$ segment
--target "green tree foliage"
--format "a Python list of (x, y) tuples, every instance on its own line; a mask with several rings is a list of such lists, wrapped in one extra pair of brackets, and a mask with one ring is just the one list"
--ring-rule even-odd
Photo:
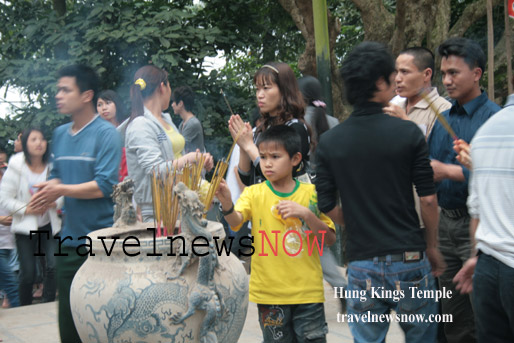
[(49, 131), (68, 119), (56, 113), (54, 97), (57, 69), (71, 63), (81, 63), (89, 65), (96, 69), (101, 79), (102, 89), (115, 89), (129, 104), (129, 89), (134, 72), (141, 66), (150, 63), (169, 71), (171, 87), (187, 84), (198, 91), (198, 114), (204, 126), (207, 140), (211, 150), (221, 153), (230, 140), (226, 126), (229, 112), (220, 94), (220, 87), (230, 94), (233, 86), (215, 72), (207, 75), (204, 61), (207, 56), (216, 56), (218, 46), (228, 47), (233, 37), (206, 21), (203, 10), (193, 5), (191, 1), (149, 1), (139, 0), (83, 1), (67, 2), (66, 14), (60, 16), (53, 10), (51, 1), (36, 1), (21, 0), (0, 3), (1, 40), (0, 51), (0, 85), (16, 87), (29, 97), (29, 104), (16, 112), (15, 116), (0, 122), (0, 137), (10, 138), (17, 132), (28, 126), (38, 126)]
[[(38, 126), (49, 131), (69, 119), (56, 113), (54, 97), (57, 70), (65, 64), (82, 63), (93, 66), (101, 77), (102, 89), (115, 89), (129, 105), (129, 89), (135, 69), (150, 63), (168, 70), (172, 88), (187, 84), (197, 91), (197, 107), (195, 112), (204, 126), (207, 149), (218, 158), (226, 154), (231, 141), (226, 125), (230, 113), (220, 93), (222, 88), (235, 112), (248, 119), (255, 104), (254, 88), (252, 84), (253, 74), (264, 63), (274, 60), (289, 63), (299, 76), (298, 59), (305, 50), (307, 39), (314, 39), (297, 28), (291, 14), (286, 11), (277, 0), (205, 0), (197, 3), (192, 0), (52, 0), (0, 1), (0, 86), (16, 87), (30, 99), (28, 105), (16, 111), (16, 115), (0, 121), (0, 140), (13, 139), (20, 130), (31, 125)], [(384, 38), (386, 43), (394, 37), (394, 17), (397, 10), (397, 0), (327, 0), (329, 11), (339, 19), (341, 29), (334, 48), (338, 64), (352, 48), (366, 37), (370, 39)], [(465, 27), (465, 36), (479, 40), (485, 49), (485, 16), (479, 17), (483, 11), (470, 9), (482, 0), (437, 0), (448, 5), (448, 20), (442, 20), (451, 26)], [(206, 73), (206, 58), (220, 53), (226, 58), (226, 67)], [(495, 37), (499, 40), (503, 24), (500, 6), (495, 7)], [(374, 29), (370, 22), (392, 24), (391, 30), (378, 29), (376, 33), (364, 31)], [(417, 44), (406, 37), (402, 42), (406, 45), (423, 44), (432, 36), (424, 34)], [(410, 25), (419, 24), (420, 20), (405, 20), (405, 33)], [(448, 26), (437, 33), (442, 40), (448, 35)], [(433, 20), (421, 21), (430, 23), (443, 15), (435, 10)], [(403, 2), (404, 7), (414, 6), (416, 2)], [(432, 45), (437, 46), (439, 42), (432, 39)], [(473, 20), (462, 20), (463, 15)]]

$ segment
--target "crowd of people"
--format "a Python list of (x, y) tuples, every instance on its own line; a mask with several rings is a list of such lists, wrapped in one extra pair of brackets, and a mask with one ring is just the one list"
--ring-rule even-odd
[[(319, 80), (309, 75), (297, 80), (293, 71), (286, 63), (267, 62), (253, 76), (258, 110), (250, 123), (238, 115), (231, 115), (227, 128), (237, 144), (226, 180), (222, 180), (216, 194), (222, 214), (232, 234), (253, 235), (255, 247), (265, 247), (261, 233), (297, 231), (295, 237), (316, 239), (327, 247), (336, 241), (336, 230), (344, 230), (347, 278), (342, 275), (328, 247), (322, 255), (308, 253), (292, 239), (286, 240), (286, 249), (274, 254), (265, 250), (251, 257), (250, 300), (257, 304), (264, 342), (325, 342), (328, 329), (325, 316), (323, 278), (330, 283), (348, 316), (396, 314), (451, 315), (444, 323), (433, 320), (399, 321), (407, 342), (514, 342), (514, 297), (509, 289), (514, 283), (514, 191), (514, 147), (512, 97), (502, 111), (479, 86), (487, 59), (477, 42), (463, 38), (451, 38), (439, 45), (441, 79), (449, 99), (440, 96), (432, 81), (436, 70), (434, 54), (423, 46), (404, 49), (395, 60), (385, 45), (373, 42), (360, 43), (345, 59), (340, 70), (347, 101), (354, 107), (350, 117), (341, 124), (325, 111)], [(136, 71), (130, 91), (130, 116), (118, 94), (110, 89), (99, 92), (99, 80), (92, 68), (71, 64), (58, 72), (56, 102), (59, 113), (70, 115), (71, 122), (56, 128), (49, 148), (43, 131), (29, 127), (18, 138), (18, 152), (9, 158), (0, 151), (0, 289), (11, 307), (32, 304), (34, 284), (43, 283), (43, 302), (59, 300), (59, 326), (61, 342), (80, 342), (70, 310), (69, 295), (72, 279), (86, 258), (77, 252), (82, 236), (113, 224), (112, 186), (127, 176), (135, 182), (134, 200), (140, 221), (154, 223), (150, 174), (155, 170), (179, 169), (203, 155), (205, 171), (212, 170), (215, 161), (206, 149), (201, 121), (194, 115), (194, 91), (186, 85), (172, 89), (167, 72), (150, 64)], [(348, 322), (355, 342), (384, 342), (390, 322), (373, 322), (355, 319)], [(67, 238), (54, 256), (56, 234)], [(167, 111), (171, 104), (173, 113), (182, 119), (178, 128)], [(439, 300), (433, 296), (438, 289), (450, 294)], [(16, 250), (19, 272), (12, 267)], [(44, 232), (32, 238), (31, 232)], [(39, 259), (38, 250), (46, 253)]]

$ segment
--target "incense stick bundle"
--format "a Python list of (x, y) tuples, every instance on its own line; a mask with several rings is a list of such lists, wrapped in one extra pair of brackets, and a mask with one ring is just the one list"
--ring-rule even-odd
[(226, 159), (219, 160), (216, 165), (206, 198), (204, 204), (204, 208), (205, 214), (207, 213), (213, 200), (215, 194), (217, 190), (222, 179), (223, 179), (228, 168), (228, 164), (232, 153), (236, 143), (238, 139), (242, 133), (244, 128), (238, 132), (234, 141), (229, 151), (228, 155)]
[(175, 168), (167, 166), (165, 171), (160, 171), (156, 168), (152, 171), (151, 178), (152, 201), (154, 214), (154, 221), (157, 231), (157, 236), (164, 234), (168, 236), (173, 235), (178, 218), (180, 213), (178, 199), (173, 190), (174, 186), (182, 181), (189, 189), (196, 191), (199, 189), (202, 179), (201, 173), (205, 162), (204, 154), (197, 154), (195, 163), (188, 163), (179, 171)]
[(224, 176), (228, 168), (228, 164), (226, 160), (222, 159), (217, 164), (214, 172), (204, 204), (204, 209), (205, 213), (208, 211), (213, 200), (215, 194), (218, 188), (220, 183)]
[(423, 99), (427, 102), (429, 106), (435, 113), (439, 122), (441, 123), (443, 127), (450, 135), (454, 140), (458, 139), (458, 138), (454, 131), (446, 119), (433, 104), (433, 102), (429, 100), (428, 96), (427, 95), (424, 91), (421, 91), (420, 94)]

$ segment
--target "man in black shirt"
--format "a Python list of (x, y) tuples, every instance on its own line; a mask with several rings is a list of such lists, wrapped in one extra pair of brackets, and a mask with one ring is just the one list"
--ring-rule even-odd
[[(429, 315), (438, 314), (434, 276), (440, 275), (444, 269), (444, 262), (437, 248), (437, 227), (438, 217), (436, 193), (425, 138), (415, 123), (388, 116), (381, 110), (394, 95), (395, 63), (387, 48), (376, 42), (363, 42), (352, 51), (342, 65), (341, 72), (348, 100), (354, 107), (353, 113), (346, 121), (323, 135), (317, 147), (316, 184), (320, 210), (326, 213), (336, 222), (345, 226), (348, 233), (347, 254), (349, 260), (348, 271), (348, 289), (335, 288), (335, 297), (346, 297), (349, 326), (356, 342), (383, 341), (388, 330), (389, 322), (384, 316), (394, 309), (398, 315), (396, 319), (404, 331), (407, 342), (435, 342), (437, 331), (437, 323), (430, 323)], [(412, 191), (413, 183), (420, 198), (422, 218), (426, 229), (420, 228)], [(408, 318), (409, 314), (423, 314), (426, 320)], [(337, 192), (339, 192), (341, 207), (337, 205)]]

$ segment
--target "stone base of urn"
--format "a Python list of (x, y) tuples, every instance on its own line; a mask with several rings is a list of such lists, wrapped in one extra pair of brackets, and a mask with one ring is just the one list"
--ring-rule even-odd
[[(206, 234), (192, 236), (188, 219), (183, 217), (182, 226), (183, 233), (173, 236), (173, 242), (166, 237), (155, 238), (152, 231), (147, 230), (152, 224), (137, 223), (130, 226), (98, 230), (90, 234), (94, 256), (90, 256), (77, 273), (72, 284), (70, 298), (74, 322), (83, 342), (113, 343), (142, 342), (221, 342), (228, 343), (237, 342), (243, 328), (248, 306), (248, 277), (240, 261), (232, 254), (227, 256), (225, 250), (219, 257), (214, 243), (220, 247), (225, 235), (221, 223), (201, 221)], [(194, 249), (191, 245), (194, 239)], [(172, 253), (176, 256), (166, 256)]]

